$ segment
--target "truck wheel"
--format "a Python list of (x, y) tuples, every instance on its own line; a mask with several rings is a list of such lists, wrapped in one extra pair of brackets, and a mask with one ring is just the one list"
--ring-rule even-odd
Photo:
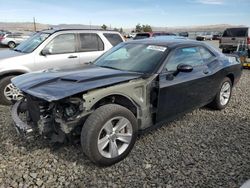
[(212, 108), (217, 110), (221, 110), (225, 108), (228, 104), (230, 100), (232, 92), (232, 83), (230, 79), (231, 78), (226, 77), (222, 82), (220, 86), (220, 89), (217, 94), (213, 101), (208, 105)]
[(15, 42), (11, 41), (8, 43), (8, 47), (11, 48), (11, 49), (16, 47), (16, 46)]
[(84, 125), (82, 129), (81, 136), (81, 143), (83, 151), (90, 160), (96, 164), (102, 166), (108, 166), (118, 162), (125, 158), (129, 153), (133, 147), (137, 137), (137, 121), (134, 115), (131, 111), (124, 107), (119, 105), (113, 104), (108, 104), (98, 108), (89, 116)]
[(11, 79), (16, 76), (9, 76), (2, 78), (0, 81), (0, 104), (5, 105), (10, 105), (13, 103), (10, 101), (16, 101), (22, 99), (23, 96), (20, 90), (14, 86), (11, 82)]

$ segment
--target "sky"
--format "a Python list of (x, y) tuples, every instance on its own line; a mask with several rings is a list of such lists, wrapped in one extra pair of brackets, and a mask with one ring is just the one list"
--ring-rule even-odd
[(148, 24), (152, 26), (159, 27), (193, 26), (200, 25), (228, 24), (239, 25), (245, 25), (250, 26), (250, 0), (7, 0), (0, 0), (0, 22), (31, 22), (35, 16), (37, 22), (47, 24), (73, 24), (100, 25), (105, 24), (112, 27), (134, 28), (136, 24)]

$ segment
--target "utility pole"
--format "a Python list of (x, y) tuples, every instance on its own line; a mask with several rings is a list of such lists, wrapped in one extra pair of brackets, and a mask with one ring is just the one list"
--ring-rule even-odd
[(36, 24), (35, 17), (33, 17), (33, 20), (34, 30), (36, 33)]

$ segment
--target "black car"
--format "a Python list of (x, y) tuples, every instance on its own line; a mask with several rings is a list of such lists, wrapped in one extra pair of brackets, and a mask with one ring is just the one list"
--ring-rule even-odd
[(200, 42), (189, 40), (167, 40), (145, 39), (122, 43), (113, 48), (92, 63), (79, 70), (66, 71), (62, 70), (50, 70), (22, 75), (12, 79), (13, 84), (23, 92), (24, 98), (13, 105), (12, 116), (18, 131), (24, 135), (40, 134), (54, 142), (64, 142), (70, 139), (72, 135), (80, 137), (83, 150), (90, 160), (99, 165), (111, 165), (125, 158), (131, 150), (136, 140), (137, 134), (158, 126), (184, 113), (206, 105), (218, 110), (225, 109), (231, 97), (232, 88), (240, 79), (242, 67), (237, 58), (227, 57), (209, 45)]

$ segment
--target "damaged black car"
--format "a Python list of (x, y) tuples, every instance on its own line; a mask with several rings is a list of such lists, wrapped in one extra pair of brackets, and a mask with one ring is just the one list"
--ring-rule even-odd
[(207, 44), (190, 40), (172, 40), (146, 39), (144, 40), (130, 41), (120, 44), (113, 48), (93, 62), (79, 70), (48, 70), (44, 72), (37, 72), (21, 75), (11, 80), (13, 84), (22, 91), (23, 99), (15, 103), (12, 108), (12, 115), (15, 126), (19, 133), (27, 137), (33, 134), (39, 134), (54, 142), (64, 142), (76, 135), (80, 136), (83, 151), (90, 160), (99, 165), (111, 165), (124, 159), (132, 149), (137, 137), (138, 133), (146, 131), (163, 124), (186, 112), (206, 105), (219, 110), (224, 109), (229, 103), (233, 87), (240, 80), (242, 66), (236, 57), (228, 57)]

